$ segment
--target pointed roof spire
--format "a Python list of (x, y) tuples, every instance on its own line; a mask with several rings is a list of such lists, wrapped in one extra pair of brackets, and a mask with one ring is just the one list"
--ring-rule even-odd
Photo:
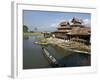
[(76, 23), (82, 24), (83, 23), (82, 19), (81, 19), (74, 17), (73, 18), (71, 22), (75, 24)]

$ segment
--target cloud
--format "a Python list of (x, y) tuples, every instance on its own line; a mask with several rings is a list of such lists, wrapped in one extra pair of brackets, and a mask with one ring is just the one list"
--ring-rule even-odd
[(59, 24), (59, 22), (55, 22), (57, 23), (52, 23), (50, 26), (50, 27), (57, 28)]
[[(55, 28), (57, 28), (58, 27), (60, 22), (65, 21), (69, 21), (70, 24), (72, 24), (71, 20), (73, 19), (68, 19), (70, 20), (60, 20), (57, 22), (51, 24), (50, 27)], [(87, 27), (91, 27), (91, 20), (89, 19), (83, 19), (83, 20), (82, 24), (86, 26)]]
[(91, 20), (89, 19), (84, 19), (83, 21), (83, 25), (85, 25), (87, 27), (91, 27)]
[(51, 27), (57, 27), (58, 24), (54, 23), (49, 26)]
[(58, 20), (57, 22), (51, 24), (50, 26), (56, 28), (58, 27), (60, 23), (66, 21), (67, 22), (68, 21), (69, 23), (69, 20), (64, 19), (60, 19), (62, 20)]

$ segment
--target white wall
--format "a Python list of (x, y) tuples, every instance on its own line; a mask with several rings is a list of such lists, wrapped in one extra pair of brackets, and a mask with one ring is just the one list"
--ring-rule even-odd
[[(0, 41), (0, 55), (1, 53), (0, 60), (0, 80), (13, 80), (8, 76), (10, 76), (10, 72), (11, 68), (10, 70), (11, 60), (10, 62), (11, 58), (11, 0), (1, 0), (0, 3), (0, 36), (1, 34)], [(96, 45), (98, 49), (97, 53), (98, 57), (97, 61), (98, 67), (98, 71), (97, 73), (83, 74), (68, 75), (64, 76), (52, 77), (47, 78), (49, 77), (44, 78), (44, 76), (42, 79), (38, 78), (34, 79), (35, 78), (31, 79), (33, 78), (29, 79), (24, 79), (27, 80), (55, 80), (53, 79), (60, 80), (100, 80), (100, 76), (99, 78), (100, 72), (100, 68), (99, 70), (100, 64), (100, 57), (99, 59), (100, 55), (100, 44), (99, 46), (100, 42), (100, 21), (99, 23), (100, 19), (100, 8), (99, 4), (100, 2), (97, 2), (96, 4), (96, 0), (27, 0), (25, 1), (30, 1), (31, 3), (31, 1), (35, 3), (48, 4), (64, 5), (68, 5), (73, 4), (75, 6), (79, 5), (78, 6), (94, 7), (98, 7), (98, 16), (97, 20), (98, 22), (98, 26), (97, 33), (95, 33), (99, 36), (96, 39), (96, 43), (97, 41), (98, 45)], [(69, 4), (68, 2), (70, 2), (72, 1), (74, 2)], [(20, 0), (18, 1), (22, 1), (24, 0)], [(23, 78), (22, 80), (24, 80)]]

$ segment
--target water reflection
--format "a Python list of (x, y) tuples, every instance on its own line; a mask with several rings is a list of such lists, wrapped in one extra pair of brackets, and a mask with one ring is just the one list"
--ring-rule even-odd
[(59, 60), (59, 63), (63, 64), (67, 67), (71, 67), (80, 66), (87, 66), (92, 65), (89, 63), (91, 63), (90, 59), (90, 55), (81, 53), (72, 53), (74, 54), (70, 54), (69, 56), (66, 56)]
[(24, 36), (23, 37), (24, 40), (28, 40), (29, 38), (30, 37), (26, 35)]

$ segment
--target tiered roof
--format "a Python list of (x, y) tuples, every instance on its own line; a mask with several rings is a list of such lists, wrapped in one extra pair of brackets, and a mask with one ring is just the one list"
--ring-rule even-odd
[(63, 21), (58, 25), (60, 26), (56, 29), (58, 29), (57, 32), (68, 32), (70, 28), (70, 26), (69, 22), (65, 21)]
[(55, 32), (67, 33), (65, 34), (74, 35), (89, 35), (91, 32), (89, 27), (84, 27), (86, 26), (82, 25), (82, 21), (83, 23), (82, 19), (79, 19), (74, 17), (71, 22), (72, 22), (71, 26), (70, 23), (68, 21), (64, 21), (60, 23), (58, 28), (56, 29), (59, 29)]
[(82, 28), (72, 28), (72, 30), (68, 33), (66, 34), (73, 35), (90, 35), (91, 31), (90, 32), (90, 28), (86, 27)]
[(83, 20), (75, 17), (74, 16), (71, 22), (74, 24), (82, 24), (83, 22)]
[(72, 27), (84, 27), (84, 25), (82, 25), (83, 21), (84, 20), (74, 17), (73, 18), (71, 22), (72, 22), (71, 28)]

